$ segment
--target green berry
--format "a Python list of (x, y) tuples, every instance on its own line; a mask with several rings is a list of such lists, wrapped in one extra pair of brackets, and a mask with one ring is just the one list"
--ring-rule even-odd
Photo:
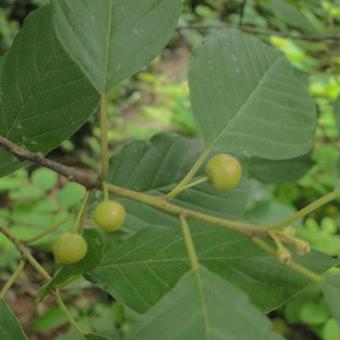
[(58, 240), (54, 243), (53, 247), (53, 251), (56, 262), (62, 264), (73, 264), (78, 262), (86, 256), (88, 247), (87, 243), (81, 235), (67, 232), (61, 235)]
[(125, 209), (119, 202), (113, 201), (104, 201), (97, 206), (94, 212), (94, 221), (97, 226), (102, 229), (106, 231), (113, 231), (118, 229), (124, 224), (126, 214)]
[(234, 157), (230, 155), (226, 154), (218, 154), (210, 159), (206, 167), (206, 175), (208, 179), (209, 184), (214, 188), (219, 191), (224, 192), (229, 191), (236, 187), (239, 183), (241, 179), (242, 175), (242, 167), (239, 161)]

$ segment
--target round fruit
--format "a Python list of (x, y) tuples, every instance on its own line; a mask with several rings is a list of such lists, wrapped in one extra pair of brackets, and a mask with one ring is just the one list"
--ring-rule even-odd
[(119, 202), (113, 201), (104, 201), (97, 206), (94, 212), (94, 221), (98, 227), (104, 230), (109, 231), (113, 231), (119, 229), (123, 224), (125, 220), (125, 209)]
[(54, 243), (53, 250), (54, 256), (57, 263), (64, 264), (71, 264), (76, 263), (83, 259), (87, 253), (88, 246), (85, 240), (81, 235), (67, 232), (61, 235), (58, 240)]
[(230, 155), (226, 154), (218, 154), (210, 159), (207, 165), (206, 170), (206, 175), (208, 179), (209, 184), (217, 190), (224, 192), (228, 191), (236, 187), (239, 183), (241, 179), (242, 175), (242, 167), (239, 161), (234, 157)]

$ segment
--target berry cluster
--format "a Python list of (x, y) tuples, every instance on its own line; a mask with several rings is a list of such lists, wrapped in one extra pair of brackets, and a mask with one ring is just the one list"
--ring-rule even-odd
[[(226, 192), (235, 188), (240, 182), (242, 175), (242, 167), (239, 161), (233, 156), (226, 154), (219, 154), (212, 157), (207, 164), (205, 173), (209, 184), (215, 189), (222, 192)], [(66, 232), (56, 241), (53, 248), (53, 252), (57, 263), (67, 265), (76, 263), (83, 259), (87, 254), (88, 246), (86, 240), (80, 235), (76, 233)], [(98, 205), (94, 211), (94, 222), (98, 228), (108, 232), (117, 231), (124, 223), (126, 215), (124, 206), (117, 201), (105, 200)]]

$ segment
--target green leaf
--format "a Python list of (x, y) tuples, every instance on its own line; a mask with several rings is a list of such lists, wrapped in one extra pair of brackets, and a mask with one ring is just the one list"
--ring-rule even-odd
[[(118, 300), (126, 304), (135, 311), (143, 313), (153, 305), (166, 293), (173, 288), (178, 281), (190, 268), (186, 249), (181, 230), (176, 228), (148, 227), (132, 236), (119, 247), (106, 252), (100, 264), (85, 277), (91, 280)], [(200, 263), (216, 274), (225, 279), (245, 292), (260, 309), (266, 312), (276, 309), (308, 284), (308, 280), (280, 263), (273, 257), (267, 254), (246, 236), (216, 227), (191, 223), (192, 235)], [(322, 272), (333, 266), (335, 262), (327, 256), (317, 252), (313, 252), (305, 257), (296, 256), (296, 261), (317, 272)]]
[(43, 299), (53, 288), (60, 287), (68, 281), (73, 279), (94, 269), (100, 262), (102, 258), (103, 254), (103, 241), (101, 235), (94, 229), (86, 229), (83, 234), (83, 236), (87, 242), (88, 246), (88, 251), (86, 256), (79, 262), (75, 264), (60, 267), (50, 281), (42, 287), (42, 289), (39, 295), (39, 299)]
[(274, 183), (295, 182), (305, 175), (312, 166), (314, 164), (309, 154), (288, 160), (269, 160), (258, 158), (252, 158), (249, 160), (248, 169), (250, 176), (259, 180), (265, 183)]
[[(16, 38), (5, 59), (2, 77), (2, 106), (0, 131), (1, 135), (35, 152), (48, 152), (77, 131), (83, 123), (87, 120), (97, 107), (99, 99), (98, 94), (77, 66), (60, 47), (55, 37), (51, 21), (51, 6), (45, 6), (35, 12), (26, 19), (23, 28)], [(0, 176), (3, 176), (27, 164), (19, 161), (14, 157), (1, 150), (0, 155)]]
[[(111, 158), (108, 182), (138, 191), (156, 195), (168, 192), (180, 181), (189, 170), (202, 152), (202, 143), (197, 140), (192, 140), (173, 134), (157, 134), (150, 142), (136, 141), (125, 145)], [(220, 193), (213, 189), (207, 183), (187, 190), (173, 200), (174, 203), (184, 207), (198, 210), (227, 218), (237, 218), (242, 214), (246, 206), (249, 192), (248, 182), (244, 179), (236, 189), (227, 193)], [(132, 231), (145, 225), (175, 225), (179, 222), (177, 218), (161, 211), (126, 199), (120, 200), (126, 208), (128, 216), (125, 226)], [(204, 167), (198, 172), (198, 176), (203, 174)]]
[(197, 270), (189, 272), (183, 276), (177, 285), (152, 308), (141, 319), (128, 335), (127, 339), (149, 340), (154, 339), (161, 340), (169, 339), (169, 333), (173, 340), (185, 339), (208, 340), (228, 339), (228, 340), (251, 339), (284, 339), (273, 331), (271, 322), (255, 307), (251, 304), (246, 295), (222, 279), (205, 268), (201, 266)]
[(279, 19), (284, 23), (292, 27), (299, 29), (303, 32), (310, 33), (308, 34), (313, 34), (318, 33), (314, 27), (304, 14), (302, 14), (298, 9), (287, 3), (287, 1), (279, 0), (271, 0), (272, 5), (275, 16)]
[(84, 197), (86, 193), (86, 188), (81, 185), (77, 183), (67, 183), (57, 194), (57, 200), (60, 205), (64, 207), (71, 208), (77, 206), (81, 202)]
[(328, 308), (324, 300), (323, 299), (319, 301), (308, 301), (301, 309), (299, 313), (299, 318), (304, 324), (311, 325), (321, 325), (325, 323), (329, 318), (330, 317)]
[(100, 93), (105, 93), (118, 83), (132, 75), (150, 63), (168, 42), (174, 32), (181, 10), (181, 0), (103, 0), (99, 1), (87, 0), (54, 0), (52, 4), (54, 9), (54, 25), (59, 39), (66, 50), (81, 67)]
[(338, 324), (335, 319), (329, 319), (325, 324), (322, 331), (322, 339), (325, 340), (336, 340), (340, 339), (340, 328)]
[(321, 284), (321, 288), (326, 299), (328, 305), (332, 313), (332, 314), (337, 321), (340, 327), (340, 275), (336, 275), (334, 276), (327, 276), (323, 282)]
[(32, 183), (36, 186), (40, 188), (45, 192), (50, 190), (55, 187), (58, 181), (58, 175), (54, 172), (48, 169), (43, 168), (39, 168), (32, 173)]
[(22, 328), (12, 313), (8, 308), (3, 300), (0, 300), (0, 337), (5, 340), (23, 340), (27, 339), (23, 332)]
[(35, 317), (32, 321), (31, 326), (33, 331), (36, 332), (48, 332), (56, 329), (66, 324), (68, 321), (65, 315), (60, 309), (59, 307), (52, 307), (42, 314)]
[(312, 148), (316, 125), (316, 112), (314, 103), (308, 92), (307, 87), (297, 79), (288, 60), (281, 53), (257, 39), (234, 30), (225, 30), (207, 38), (202, 45), (194, 50), (189, 70), (189, 82), (193, 109), (196, 120), (202, 132), (207, 146), (211, 146), (216, 150), (222, 152), (235, 152), (257, 157), (276, 160), (294, 158), (307, 153)]

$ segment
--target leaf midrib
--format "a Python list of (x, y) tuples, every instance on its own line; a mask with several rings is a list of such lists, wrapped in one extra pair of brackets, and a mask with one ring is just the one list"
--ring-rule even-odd
[(201, 275), (200, 273), (200, 269), (199, 267), (193, 270), (197, 281), (199, 297), (200, 302), (202, 309), (202, 315), (204, 322), (204, 326), (206, 337), (207, 340), (211, 340), (211, 330), (210, 321), (208, 316), (208, 312), (207, 305), (204, 292)]

